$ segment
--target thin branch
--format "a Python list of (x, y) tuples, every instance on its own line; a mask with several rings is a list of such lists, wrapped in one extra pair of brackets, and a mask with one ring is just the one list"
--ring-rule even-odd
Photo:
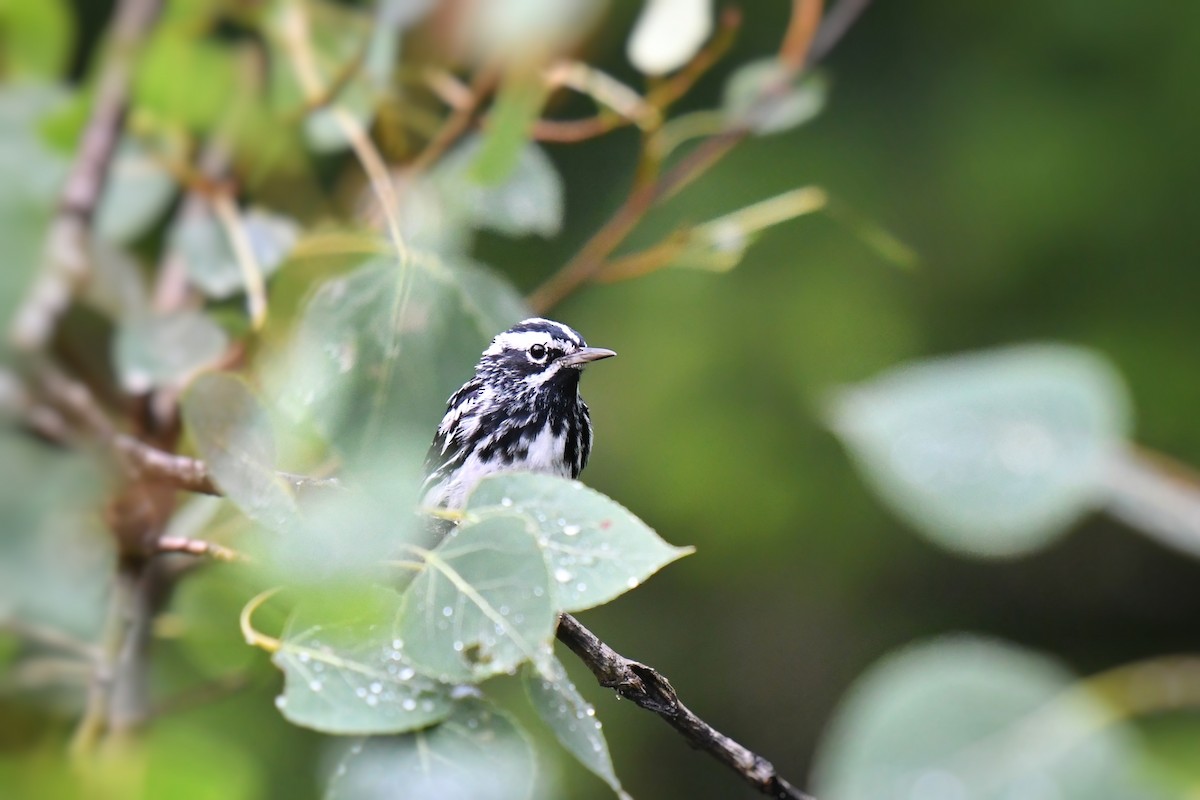
[(453, 109), (437, 131), (411, 163), (410, 168), (415, 172), (423, 171), (433, 164), (470, 128), (475, 114), (483, 100), (495, 87), (499, 79), (499, 71), (493, 67), (485, 67), (478, 72), (469, 87), (460, 82), (450, 73), (444, 70), (435, 70), (427, 73), (426, 79), (430, 88)]
[(183, 537), (167, 536), (162, 536), (155, 543), (156, 554), (184, 554), (198, 556), (206, 556), (218, 561), (229, 562), (240, 562), (248, 560), (244, 555), (230, 548), (208, 541)]
[(217, 193), (211, 200), (212, 208), (226, 235), (242, 275), (247, 301), (247, 309), (253, 331), (261, 331), (266, 322), (268, 312), (265, 280), (262, 267), (259, 263), (235, 199), (230, 191)]
[(823, 19), (808, 52), (807, 63), (811, 65), (821, 61), (832, 51), (861, 15), (871, 5), (871, 0), (839, 0), (828, 12)]
[(794, 0), (792, 17), (778, 55), (780, 63), (784, 68), (783, 80), (766, 87), (750, 106), (742, 124), (737, 124), (701, 142), (655, 182), (636, 183), (628, 198), (568, 263), (530, 294), (527, 301), (535, 312), (541, 313), (554, 306), (580, 286), (594, 278), (603, 269), (607, 259), (654, 205), (671, 196), (706, 172), (752, 132), (749, 121), (756, 118), (763, 107), (769, 106), (788, 90), (788, 81), (804, 68), (808, 47), (817, 28), (823, 0)]
[(42, 270), (17, 313), (10, 336), (17, 347), (27, 351), (43, 350), (54, 334), (58, 321), (69, 306), (76, 288), (86, 281), (90, 272), (88, 249), (93, 217), (101, 197), (123, 127), (128, 106), (129, 88), (138, 49), (161, 9), (161, 0), (121, 0), (116, 9), (111, 35), (97, 82), (91, 115), (81, 137), (77, 154), (68, 174), (59, 199), (58, 209), (49, 227), (44, 249)]
[(604, 687), (613, 689), (622, 697), (660, 716), (695, 748), (706, 752), (736, 772), (748, 783), (762, 793), (780, 800), (814, 800), (811, 796), (794, 787), (778, 774), (771, 763), (717, 730), (697, 716), (680, 701), (668, 680), (653, 668), (620, 655), (569, 614), (562, 614), (556, 636), (582, 660)]

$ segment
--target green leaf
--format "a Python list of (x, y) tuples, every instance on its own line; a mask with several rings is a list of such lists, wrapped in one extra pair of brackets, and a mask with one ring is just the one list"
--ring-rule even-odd
[(4, 519), (0, 545), (0, 620), (10, 616), (30, 624), (44, 625), (91, 642), (99, 636), (115, 561), (111, 536), (103, 528), (97, 509), (104, 473), (101, 465), (78, 453), (52, 448), (30, 438), (0, 431), (0, 473), (7, 477), (0, 484), (0, 519)]
[(725, 88), (723, 110), (730, 127), (746, 125), (759, 136), (785, 131), (811, 121), (823, 110), (828, 92), (827, 81), (819, 74), (806, 74), (796, 85), (788, 85), (789, 78), (786, 70), (774, 57), (746, 63), (732, 74)]
[(189, 386), (182, 399), (183, 418), (201, 456), (207, 464), (213, 480), (226, 496), (249, 518), (276, 532), (286, 532), (299, 527), (298, 509), (291, 489), (275, 471), (275, 444), (270, 419), (256, 396), (243, 380), (227, 373), (209, 373), (199, 377)]
[[(59, 87), (30, 83), (22, 83), (0, 89), (0, 174), (4, 175), (5, 188), (0, 194), (0, 241), (4, 241), (4, 268), (0, 270), (0, 328), (8, 330), (13, 316), (43, 258), (45, 234), (60, 187), (67, 173), (69, 163), (64, 155), (49, 148), (39, 135), (38, 124), (50, 114), (62, 108), (70, 96)], [(7, 348), (7, 336), (0, 340), (0, 350)]]
[(858, 681), (836, 714), (815, 759), (814, 795), (842, 800), (903, 800), (951, 797), (969, 800), (1051, 797), (1061, 800), (1116, 800), (1159, 797), (1142, 779), (1136, 742), (1126, 727), (1112, 722), (1112, 711), (1097, 698), (1071, 689), (1073, 677), (1050, 659), (998, 642), (962, 637), (917, 646), (885, 659)]
[(514, 288), (468, 262), (447, 264), (430, 259), (414, 259), (409, 266), (400, 266), (392, 259), (379, 256), (353, 272), (324, 282), (305, 305), (286, 360), (278, 364), (272, 380), (283, 407), (295, 416), (306, 417), (351, 465), (391, 459), (405, 446), (419, 441), (422, 453), (445, 408), (446, 399), (470, 374), (471, 368), (490, 339), (526, 313)]
[(120, 322), (148, 316), (151, 312), (145, 275), (141, 267), (132, 254), (122, 247), (94, 235), (89, 242), (92, 277), (81, 290), (80, 299), (113, 321)]
[(35, 2), (23, 2), (19, 0), (10, 0), (0, 7), (0, 30), (3, 34), (0, 50), (3, 54), (3, 68), (6, 79), (33, 75), (51, 78), (62, 78), (74, 45), (75, 33), (71, 9), (65, 0), (39, 0)]
[(183, 24), (160, 26), (146, 47), (134, 76), (134, 96), (137, 107), (162, 119), (200, 130), (211, 130), (224, 120), (229, 112), (231, 99), (245, 92), (241, 57), (237, 49), (198, 34), (199, 29)]
[(831, 424), (876, 492), (896, 513), (943, 547), (978, 556), (1013, 556), (1048, 544), (1101, 500), (1103, 472), (1130, 429), (1129, 401), (1120, 378), (1104, 358), (1084, 349), (1045, 344), (1014, 347), (991, 352), (951, 357), (903, 367), (839, 394), (831, 407)]
[(113, 242), (128, 243), (143, 234), (161, 217), (175, 195), (177, 183), (167, 169), (132, 137), (126, 136), (120, 143), (97, 210), (96, 226), (100, 235)]
[(669, 545), (633, 514), (609, 498), (575, 481), (552, 476), (528, 473), (503, 473), (483, 479), (467, 500), (468, 526), (472, 517), (486, 521), (496, 514), (522, 514), (534, 526), (552, 577), (557, 609), (577, 611), (603, 604), (633, 588), (667, 564), (694, 551)]
[[(245, 277), (225, 230), (210, 211), (206, 211), (185, 217), (172, 232), (171, 245), (183, 259), (191, 282), (209, 297), (222, 300), (240, 293), (245, 288)], [(291, 218), (261, 209), (250, 209), (241, 215), (240, 221), (253, 251), (256, 262), (264, 278), (271, 276), (284, 262), (299, 238), (300, 228)]]
[(390, 624), (401, 598), (389, 589), (371, 587), (361, 590), (361, 600), (350, 614), (332, 614), (324, 602), (301, 602), (291, 614), (272, 661), (285, 672), (285, 689), (276, 702), (284, 716), (295, 724), (334, 734), (366, 734), (399, 733), (425, 727), (446, 718), (453, 710), (448, 687), (418, 673), (403, 656), (403, 643), (392, 636)]
[(534, 233), (548, 238), (557, 235), (562, 227), (564, 203), (563, 182), (552, 162), (539, 145), (525, 142), (515, 153), (515, 162), (505, 173), (503, 179), (486, 185), (473, 178), (473, 167), (485, 154), (486, 143), (477, 135), (468, 138), (445, 158), (432, 173), (432, 180), (441, 193), (443, 204), (455, 215), (462, 217), (473, 227), (492, 230), (505, 235), (516, 237)]
[(549, 573), (537, 542), (524, 517), (495, 515), (458, 530), (431, 552), (422, 553), (426, 564), (405, 592), (403, 607), (396, 626), (396, 637), (404, 641), (406, 654), (422, 672), (446, 681), (479, 681), (496, 674), (512, 672), (522, 663), (543, 658), (553, 637), (557, 618), (552, 602)]
[(510, 72), (502, 84), (489, 117), (489, 124), (479, 148), (471, 162), (469, 173), (471, 179), (484, 186), (497, 185), (508, 179), (517, 167), (529, 141), (530, 133), (546, 99), (547, 89), (539, 71)]
[(162, 316), (136, 317), (120, 324), (115, 337), (113, 357), (122, 388), (132, 394), (141, 394), (156, 388), (180, 386), (197, 373), (220, 362), (228, 345), (228, 338), (223, 330), (202, 311), (190, 310)]
[(562, 663), (552, 658), (543, 668), (544, 674), (528, 666), (523, 672), (523, 680), (531, 703), (539, 715), (555, 734), (562, 745), (589, 770), (601, 778), (624, 800), (628, 800), (615, 773), (600, 721), (595, 718), (595, 708), (583, 698), (568, 677)]
[(531, 798), (535, 776), (534, 753), (522, 732), (511, 718), (481, 700), (467, 699), (459, 704), (450, 718), (433, 728), (399, 736), (370, 738), (354, 743), (340, 760), (325, 794), (325, 800), (504, 800)]

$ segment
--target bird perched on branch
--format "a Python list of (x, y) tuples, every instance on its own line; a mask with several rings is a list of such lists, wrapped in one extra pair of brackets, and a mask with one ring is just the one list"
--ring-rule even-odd
[(470, 490), (485, 476), (502, 471), (529, 471), (576, 478), (586, 465), (592, 445), (592, 430), (588, 409), (577, 391), (582, 370), (590, 362), (616, 355), (612, 350), (587, 346), (580, 334), (565, 324), (541, 318), (529, 318), (496, 336), (482, 355), (472, 378), (451, 396), (425, 462), (426, 479), (422, 488), (422, 506), (454, 509), (462, 507)]

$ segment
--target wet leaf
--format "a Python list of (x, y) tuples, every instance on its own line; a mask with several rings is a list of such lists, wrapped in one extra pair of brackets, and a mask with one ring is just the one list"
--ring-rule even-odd
[(1101, 501), (1103, 469), (1123, 442), (1130, 425), (1129, 403), (1123, 383), (1108, 362), (1088, 350), (1050, 344), (1013, 347), (997, 351), (944, 358), (902, 367), (836, 396), (830, 422), (879, 496), (917, 529), (944, 547), (979, 556), (1012, 556), (1046, 545)]
[(859, 680), (836, 715), (817, 754), (814, 794), (844, 800), (931, 800), (948, 797), (976, 800), (1053, 797), (1062, 800), (1121, 800), (1132, 797), (1151, 799), (1161, 796), (1143, 780), (1137, 743), (1128, 727), (1112, 721), (1112, 712), (1099, 700), (1082, 692), (1069, 692), (1074, 678), (1055, 662), (1039, 655), (994, 641), (959, 636), (917, 646), (888, 657)]
[(122, 388), (132, 394), (141, 394), (160, 387), (180, 386), (199, 371), (214, 365), (224, 356), (228, 343), (227, 334), (202, 311), (190, 310), (163, 316), (136, 316), (119, 325), (114, 343), (114, 360)]
[(425, 566), (405, 592), (403, 606), (396, 628), (396, 637), (404, 641), (406, 654), (421, 671), (445, 681), (480, 681), (492, 675), (510, 672), (526, 661), (541, 658), (554, 634), (557, 618), (553, 605), (549, 574), (541, 550), (524, 517), (495, 515), (458, 530), (431, 552), (424, 554)]
[(487, 521), (492, 515), (519, 513), (532, 522), (546, 557), (559, 610), (577, 611), (603, 604), (633, 588), (667, 564), (692, 552), (692, 548), (680, 548), (669, 545), (633, 514), (609, 498), (575, 481), (552, 476), (527, 473), (507, 473), (485, 478), (467, 499), (468, 516)]
[(276, 472), (274, 435), (268, 415), (253, 392), (243, 380), (227, 373), (210, 373), (199, 377), (189, 387), (182, 398), (182, 415), (201, 456), (208, 466), (213, 480), (226, 496), (249, 518), (276, 532), (288, 532), (299, 525), (297, 504), (290, 487)]
[(301, 603), (294, 609), (281, 636), (279, 649), (273, 656), (274, 663), (286, 674), (284, 692), (276, 701), (283, 715), (295, 724), (334, 734), (366, 734), (399, 733), (425, 727), (446, 718), (453, 710), (448, 687), (418, 673), (404, 657), (402, 642), (392, 636), (391, 623), (401, 600), (394, 591), (373, 587), (361, 591), (361, 600), (350, 613), (332, 614), (324, 602)]
[(615, 773), (606, 740), (593, 706), (584, 699), (570, 680), (562, 664), (555, 659), (545, 665), (542, 673), (528, 666), (522, 673), (527, 693), (534, 708), (565, 748), (588, 769), (602, 779), (623, 799), (628, 800)]
[(531, 797), (535, 776), (534, 754), (522, 732), (509, 717), (481, 700), (469, 699), (459, 703), (451, 717), (435, 727), (400, 736), (367, 738), (352, 745), (340, 759), (325, 795), (325, 800), (513, 800)]

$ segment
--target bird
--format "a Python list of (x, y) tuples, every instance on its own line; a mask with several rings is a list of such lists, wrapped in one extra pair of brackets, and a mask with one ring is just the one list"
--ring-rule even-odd
[(495, 336), (476, 364), (473, 376), (451, 395), (425, 461), (425, 480), (421, 488), (421, 505), (426, 508), (462, 509), (471, 490), (486, 476), (505, 471), (523, 471), (577, 478), (587, 463), (594, 437), (588, 408), (578, 390), (582, 369), (592, 362), (617, 355), (613, 350), (589, 346), (576, 330), (560, 322), (534, 316)]

